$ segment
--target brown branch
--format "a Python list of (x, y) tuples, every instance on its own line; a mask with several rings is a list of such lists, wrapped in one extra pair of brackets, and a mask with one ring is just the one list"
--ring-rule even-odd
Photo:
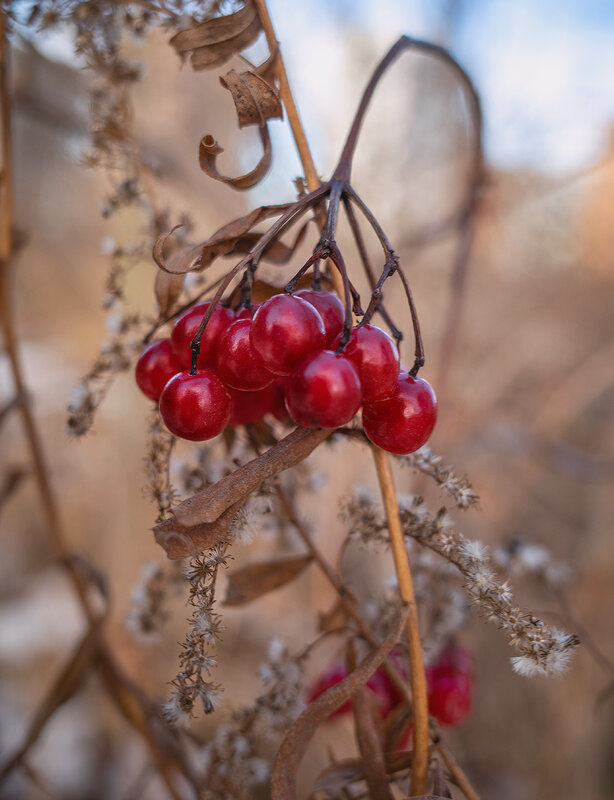
[(214, 522), (228, 509), (239, 501), (243, 501), (266, 480), (304, 460), (314, 449), (332, 433), (332, 429), (310, 429), (298, 427), (264, 453), (236, 470), (213, 485), (204, 489), (171, 510), (175, 518), (185, 527)]
[(412, 797), (425, 794), (428, 765), (429, 732), (428, 727), (428, 706), (425, 674), (419, 630), (417, 609), (404, 534), (402, 528), (396, 491), (388, 454), (376, 447), (372, 446), (382, 496), (387, 518), (391, 544), (401, 597), (409, 609), (406, 628), (410, 663), (410, 678), (413, 700), (414, 751), (411, 785)]

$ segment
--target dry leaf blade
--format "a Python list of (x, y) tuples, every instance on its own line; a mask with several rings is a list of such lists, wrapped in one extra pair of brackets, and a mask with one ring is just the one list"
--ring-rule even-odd
[(193, 69), (198, 70), (220, 66), (232, 56), (244, 49), (256, 39), (261, 28), (256, 8), (251, 0), (247, 0), (243, 8), (232, 14), (210, 18), (190, 28), (180, 31), (170, 39), (170, 43), (182, 60), (189, 56)]
[(408, 613), (408, 607), (403, 607), (397, 616), (393, 630), (380, 645), (367, 656), (356, 669), (342, 681), (328, 689), (308, 706), (291, 726), (283, 740), (274, 764), (271, 783), (271, 800), (297, 800), (296, 774), (301, 760), (318, 726), (328, 718), (335, 710), (352, 697), (359, 688), (363, 686), (381, 665), (398, 640)]
[(244, 605), (268, 593), (289, 583), (299, 576), (313, 560), (311, 554), (306, 556), (283, 559), (249, 565), (229, 574), (226, 595), (224, 606), (239, 606)]

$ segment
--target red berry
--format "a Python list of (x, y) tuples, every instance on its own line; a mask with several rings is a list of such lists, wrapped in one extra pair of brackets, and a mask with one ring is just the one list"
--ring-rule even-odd
[(297, 297), (285, 295), (275, 295), (263, 303), (254, 316), (251, 332), (251, 341), (254, 349), (267, 368), (272, 372), (279, 375), (288, 375), (294, 371), (305, 357), (310, 353), (324, 348), (326, 339), (324, 325), (320, 316), (313, 306)]
[(350, 338), (343, 350), (343, 354), (352, 360), (358, 371), (361, 383), (364, 401), (369, 402), (384, 398), (394, 390), (399, 370), (399, 358), (397, 349), (392, 339), (382, 330), (375, 326), (367, 324), (354, 328), (351, 333)]
[(236, 311), (236, 319), (251, 319), (258, 309), (262, 304), (261, 302), (257, 302), (252, 304), (252, 309), (253, 313), (250, 313), (249, 309), (245, 307), (240, 309)]
[(295, 296), (300, 298), (311, 304), (319, 313), (323, 321), (326, 333), (326, 346), (328, 347), (341, 332), (343, 328), (345, 313), (344, 305), (336, 294), (326, 291), (318, 291), (310, 289), (301, 289), (295, 293)]
[(178, 373), (165, 386), (160, 397), (159, 406), (161, 416), (169, 431), (179, 437), (194, 441), (200, 441), (212, 438), (221, 433), (229, 419), (231, 407), (229, 394), (221, 380), (210, 370), (202, 370), (193, 375), (186, 371)]
[[(210, 304), (208, 301), (192, 307), (177, 319), (171, 334), (171, 344), (176, 358), (184, 368), (191, 368), (191, 353), (190, 344)], [(215, 366), (216, 346), (221, 334), (235, 318), (234, 312), (230, 309), (217, 305), (204, 331), (201, 342), (201, 351), (198, 357), (197, 368), (201, 369)]]
[(353, 418), (360, 406), (362, 397), (358, 373), (351, 361), (343, 356), (326, 350), (309, 355), (292, 375), (286, 389), (286, 407), (290, 416), (297, 424), (309, 427), (336, 427), (344, 424)]
[(470, 677), (460, 673), (439, 675), (427, 669), (428, 699), (429, 711), (442, 725), (456, 725), (465, 719), (471, 711), (472, 699), (472, 682)]
[(250, 337), (250, 333), (252, 326), (252, 318), (235, 320), (222, 334), (217, 344), (217, 374), (227, 385), (235, 389), (246, 391), (255, 391), (264, 388), (272, 383), (276, 377), (262, 363), (252, 348)]
[(174, 357), (170, 341), (166, 339), (151, 342), (142, 352), (137, 362), (135, 370), (135, 376), (137, 384), (143, 393), (152, 400), (158, 400), (165, 385), (181, 368), (179, 364)]
[(389, 452), (397, 454), (407, 454), (417, 450), (426, 443), (435, 426), (437, 415), (437, 401), (434, 391), (425, 379), (399, 376), (396, 391), (385, 399), (370, 403), (365, 403), (363, 409), (363, 425), (365, 433), (374, 444)]

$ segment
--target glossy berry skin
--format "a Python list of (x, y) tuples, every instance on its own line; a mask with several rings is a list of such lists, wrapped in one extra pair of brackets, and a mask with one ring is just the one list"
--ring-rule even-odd
[(135, 376), (137, 384), (143, 393), (152, 400), (158, 400), (165, 385), (181, 368), (174, 356), (169, 339), (163, 339), (149, 344), (142, 352), (137, 362), (135, 370)]
[(301, 289), (295, 293), (295, 296), (300, 298), (311, 304), (319, 313), (323, 321), (326, 333), (326, 347), (330, 346), (335, 339), (342, 331), (344, 322), (345, 310), (343, 304), (337, 295), (327, 291), (318, 291), (310, 289)]
[(437, 401), (434, 391), (425, 380), (407, 375), (399, 377), (395, 391), (383, 400), (363, 404), (363, 424), (365, 435), (377, 446), (391, 453), (398, 454), (408, 454), (417, 450), (425, 444), (433, 430), (437, 417)]
[(217, 436), (226, 426), (230, 416), (231, 404), (229, 394), (221, 380), (211, 370), (198, 370), (194, 376), (187, 371), (183, 371), (174, 376), (165, 386), (160, 397), (159, 406), (161, 417), (170, 432), (184, 439), (195, 441), (203, 441)]
[(251, 332), (251, 341), (254, 349), (266, 367), (272, 372), (278, 375), (289, 375), (296, 369), (306, 356), (313, 352), (324, 348), (326, 340), (325, 329), (320, 315), (312, 305), (294, 296), (282, 295), (275, 295), (263, 303), (254, 316)]
[(276, 377), (262, 363), (254, 351), (251, 342), (250, 334), (252, 326), (252, 318), (235, 320), (222, 334), (217, 345), (217, 364), (216, 371), (219, 377), (231, 388), (244, 391), (255, 391), (264, 388), (272, 383)]
[(360, 407), (362, 396), (358, 372), (350, 360), (331, 351), (326, 350), (308, 355), (290, 378), (286, 390), (286, 407), (292, 420), (299, 425), (316, 428), (322, 427), (333, 428), (345, 424), (354, 417)]
[[(180, 363), (183, 368), (189, 369), (191, 365), (191, 355), (190, 344), (210, 304), (208, 301), (192, 307), (177, 319), (171, 334), (171, 343), (175, 357)], [(197, 368), (214, 367), (216, 358), (216, 349), (219, 338), (223, 332), (235, 318), (235, 313), (230, 309), (217, 305), (204, 331), (201, 342), (201, 351), (198, 357)]]
[(385, 397), (394, 391), (399, 371), (399, 358), (397, 349), (392, 339), (381, 329), (372, 325), (366, 324), (357, 327), (352, 330), (349, 340), (342, 351), (345, 356), (351, 359), (359, 373), (364, 401), (371, 402)]

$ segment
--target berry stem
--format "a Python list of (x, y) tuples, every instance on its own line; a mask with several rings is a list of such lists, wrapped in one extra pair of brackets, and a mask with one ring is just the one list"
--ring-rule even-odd
[(217, 290), (190, 344), (190, 348), (192, 352), (190, 374), (195, 375), (197, 358), (200, 353), (201, 342), (204, 331), (215, 309), (222, 298), (228, 286), (240, 271), (248, 266), (254, 273), (265, 249), (286, 227), (319, 202), (321, 198), (329, 192), (331, 184), (327, 183), (321, 185), (292, 205), (260, 239), (244, 258), (239, 261), (224, 277)]
[[(415, 796), (425, 794), (429, 743), (426, 685), (412, 581), (402, 531), (397, 498), (388, 455), (374, 446), (373, 452), (395, 554), (395, 561), (402, 598), (409, 601), (411, 605), (407, 626), (410, 658), (415, 735), (414, 758), (412, 773), (412, 791)], [(308, 188), (313, 192), (318, 188), (319, 180), (288, 82), (287, 76), (265, 0), (254, 0), (265, 32), (270, 52), (277, 52), (277, 72), (280, 83), (280, 91), (303, 166)], [(339, 164), (333, 178), (341, 182), (340, 189), (333, 183), (338, 195), (336, 204), (331, 213), (332, 197), (327, 222), (327, 230), (333, 233), (338, 204), (344, 191), (348, 191), (352, 159), (361, 123), (369, 101), (377, 83), (386, 68), (407, 45), (404, 36), (386, 56), (376, 71), (362, 99)], [(339, 296), (342, 288), (346, 303), (346, 318), (342, 340), (349, 338), (348, 317), (349, 310), (349, 328), (352, 324), (349, 282), (345, 268), (336, 262), (339, 272), (333, 272), (333, 280)], [(362, 201), (353, 193), (365, 210), (372, 216)]]
[[(362, 233), (350, 202), (345, 196), (343, 201), (346, 214), (352, 233), (355, 242), (358, 250), (362, 265), (372, 290), (375, 289), (376, 283), (375, 275), (371, 265)], [(381, 302), (380, 302), (377, 310), (380, 315), (388, 327), (398, 347), (403, 338), (403, 333), (396, 326)]]
[(425, 794), (428, 760), (429, 735), (428, 722), (428, 709), (426, 681), (419, 630), (417, 609), (406, 545), (401, 524), (397, 496), (388, 453), (372, 445), (373, 453), (389, 528), (390, 538), (401, 598), (409, 607), (406, 629), (408, 644), (410, 668), (410, 679), (413, 701), (414, 744), (411, 785), (411, 796), (419, 796)]

